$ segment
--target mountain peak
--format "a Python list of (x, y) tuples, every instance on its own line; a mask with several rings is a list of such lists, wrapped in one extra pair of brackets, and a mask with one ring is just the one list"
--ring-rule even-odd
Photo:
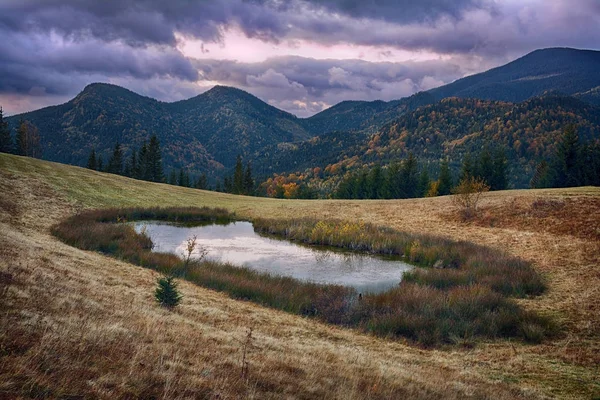
[(515, 102), (520, 102), (540, 95), (549, 90), (558, 90), (567, 95), (575, 95), (600, 85), (600, 76), (597, 72), (600, 68), (600, 51), (582, 50), (567, 48), (548, 48), (534, 51), (512, 62), (485, 72), (466, 77), (444, 86), (428, 91), (438, 100), (448, 97), (474, 98)]

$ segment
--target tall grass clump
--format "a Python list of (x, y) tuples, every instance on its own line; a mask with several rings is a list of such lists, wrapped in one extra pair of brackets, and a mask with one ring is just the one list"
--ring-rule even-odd
[(404, 274), (403, 282), (444, 289), (460, 286), (482, 284), (504, 295), (517, 297), (536, 296), (544, 292), (546, 288), (544, 281), (529, 263), (496, 250), (464, 241), (458, 242), (430, 235), (410, 234), (371, 224), (331, 220), (325, 221), (307, 218), (283, 220), (258, 219), (253, 221), (255, 230), (262, 233), (280, 236), (287, 239), (315, 245), (324, 245), (385, 255), (397, 255), (413, 265), (433, 268), (418, 268)]
[(257, 272), (247, 268), (204, 260), (181, 258), (174, 254), (153, 252), (151, 240), (143, 233), (137, 233), (131, 225), (114, 223), (139, 219), (195, 223), (227, 223), (235, 218), (225, 210), (202, 208), (157, 209), (115, 209), (90, 211), (72, 217), (53, 227), (53, 233), (67, 243), (83, 249), (99, 251), (166, 274), (188, 280), (202, 286), (227, 293), (234, 298), (253, 302), (292, 313), (315, 318), (328, 323), (357, 328), (383, 337), (404, 337), (427, 346), (457, 343), (470, 343), (476, 338), (499, 338), (514, 337), (537, 343), (556, 331), (552, 321), (521, 309), (510, 297), (537, 296), (545, 290), (545, 285), (530, 264), (495, 250), (465, 242), (456, 242), (433, 236), (409, 234), (369, 224), (332, 220), (299, 219), (287, 221), (260, 219), (253, 222), (257, 232), (275, 235), (309, 244), (333, 246), (358, 251), (400, 256), (409, 262), (426, 268), (417, 268), (407, 273), (399, 286), (380, 294), (358, 294), (354, 289), (336, 285), (323, 285)]

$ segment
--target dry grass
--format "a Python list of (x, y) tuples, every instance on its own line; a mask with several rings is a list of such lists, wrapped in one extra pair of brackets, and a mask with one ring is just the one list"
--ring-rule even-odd
[[(556, 334), (557, 330), (551, 319), (541, 317), (532, 312), (524, 312), (520, 306), (507, 298), (541, 295), (546, 288), (536, 271), (527, 263), (489, 248), (465, 242), (455, 242), (429, 235), (409, 234), (368, 224), (329, 220), (300, 219), (280, 220), (258, 219), (253, 222), (256, 229), (307, 243), (398, 255), (415, 264), (431, 267), (437, 262), (445, 264), (446, 268), (421, 268), (405, 273), (400, 286), (380, 294), (359, 294), (351, 288), (334, 285), (321, 285), (254, 271), (247, 268), (206, 261), (191, 261), (172, 254), (152, 251), (152, 242), (147, 235), (137, 233), (132, 226), (116, 222), (135, 220), (162, 220), (193, 223), (228, 222), (235, 217), (223, 209), (181, 207), (177, 208), (114, 208), (81, 212), (53, 226), (50, 232), (65, 243), (83, 250), (94, 250), (134, 264), (183, 278), (204, 287), (226, 292), (233, 298), (252, 301), (258, 304), (318, 319), (329, 323), (357, 328), (380, 336), (409, 338), (425, 346), (437, 346), (456, 342), (459, 337), (462, 344), (481, 338), (518, 338), (537, 343)], [(189, 252), (195, 247), (188, 240)]]
[[(600, 312), (600, 248), (598, 240), (566, 232), (537, 229), (518, 217), (508, 227), (460, 223), (449, 217), (452, 207), (448, 198), (390, 201), (291, 201), (247, 198), (135, 181), (71, 167), (0, 154), (0, 308), (0, 397), (16, 398), (77, 395), (102, 398), (154, 396), (164, 398), (413, 398), (588, 398), (599, 396)], [(542, 297), (519, 301), (525, 308), (561, 318), (567, 330), (564, 337), (536, 346), (507, 342), (482, 343), (473, 349), (445, 351), (424, 350), (338, 328), (231, 299), (227, 296), (181, 282), (185, 298), (178, 312), (170, 313), (155, 305), (151, 297), (156, 277), (154, 272), (62, 244), (50, 235), (50, 226), (82, 209), (116, 206), (158, 206), (220, 206), (245, 217), (302, 217), (356, 219), (417, 233), (432, 233), (491, 246), (532, 262), (535, 268), (547, 278), (549, 289)], [(599, 188), (500, 192), (486, 195), (481, 207), (502, 221), (502, 209), (511, 203), (529, 204), (538, 199), (557, 201), (600, 198)], [(241, 379), (242, 345), (251, 326), (253, 330), (247, 378)], [(597, 220), (573, 221), (584, 216), (578, 214), (565, 219), (568, 226), (598, 226)]]

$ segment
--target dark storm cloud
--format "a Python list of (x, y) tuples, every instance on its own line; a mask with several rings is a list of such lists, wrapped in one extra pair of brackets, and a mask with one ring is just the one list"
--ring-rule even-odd
[(275, 106), (302, 116), (312, 115), (326, 107), (344, 100), (388, 100), (397, 99), (453, 81), (468, 72), (461, 66), (470, 63), (467, 59), (440, 60), (417, 62), (394, 63), (386, 62), (377, 63), (359, 60), (318, 60), (300, 57), (289, 56), (270, 59), (260, 63), (247, 63), (219, 60), (196, 60), (196, 66), (200, 72), (201, 79), (208, 81), (217, 81), (227, 85), (235, 86), (246, 90)]
[(443, 15), (459, 18), (464, 10), (469, 9), (487, 7), (491, 7), (493, 2), (485, 0), (372, 0), (368, 1), (360, 0), (310, 0), (310, 3), (316, 6), (322, 7), (332, 12), (340, 13), (355, 18), (364, 18), (379, 19), (391, 22), (407, 23), (429, 21), (434, 20)]
[[(332, 40), (331, 34), (344, 28), (331, 18), (331, 13), (340, 13), (351, 18), (370, 18), (405, 23), (433, 20), (443, 15), (459, 18), (463, 10), (482, 6), (484, 0), (376, 0), (372, 1), (324, 0), (301, 1), (297, 0), (281, 2), (271, 0), (251, 1), (238, 0), (202, 1), (176, 0), (102, 0), (7, 0), (0, 4), (0, 24), (13, 31), (32, 32), (54, 32), (74, 38), (94, 37), (105, 41), (122, 40), (132, 45), (157, 44), (176, 44), (175, 31), (207, 40), (220, 40), (222, 25), (237, 24), (248, 36), (274, 41), (287, 36), (310, 36), (311, 31), (317, 39), (319, 34), (327, 33), (328, 39)], [(328, 11), (329, 15), (317, 12)]]
[(102, 42), (94, 39), (83, 41), (65, 41), (60, 38), (50, 39), (44, 35), (28, 35), (0, 30), (0, 34), (7, 40), (0, 41), (0, 53), (2, 57), (0, 64), (0, 93), (29, 93), (32, 87), (43, 87), (46, 92), (56, 94), (72, 93), (73, 87), (77, 81), (73, 76), (90, 76), (94, 75), (118, 77), (125, 76), (140, 79), (147, 79), (168, 77), (190, 81), (198, 80), (198, 72), (190, 60), (174, 48), (146, 48), (133, 50), (124, 44)]
[[(33, 98), (38, 100), (6, 106), (6, 110), (21, 111), (25, 104), (42, 104), (42, 98), (54, 99), (75, 94), (91, 81), (108, 81), (163, 100), (175, 100), (191, 96), (201, 90), (195, 82), (217, 82), (241, 87), (279, 107), (303, 115), (314, 113), (324, 107), (346, 99), (387, 100), (412, 94), (503, 63), (537, 48), (560, 46), (598, 49), (600, 41), (600, 0), (367, 0), (291, 0), (199, 0), (0, 0), (0, 99)], [(299, 57), (280, 57), (257, 63), (211, 60), (194, 60), (183, 55), (177, 48), (179, 35), (206, 43), (222, 42), (230, 29), (238, 29), (249, 37), (276, 44), (311, 42), (324, 46), (336, 44), (346, 46), (361, 45), (381, 49), (381, 57), (392, 57), (392, 50), (434, 53), (444, 57), (434, 61), (392, 63), (351, 60), (317, 60)]]
[[(544, 35), (557, 36), (575, 36), (586, 44), (598, 39), (599, 2), (595, 0), (514, 1), (484, 0), (316, 0), (305, 1), (247, 0), (196, 1), (183, 0), (4, 0), (0, 5), (0, 27), (12, 32), (56, 34), (75, 40), (96, 39), (109, 42), (115, 41), (124, 42), (131, 46), (163, 45), (174, 46), (177, 40), (175, 33), (208, 41), (219, 41), (227, 28), (234, 26), (240, 28), (247, 36), (273, 42), (288, 39), (304, 39), (326, 44), (347, 43), (377, 46), (384, 45), (413, 50), (425, 49), (445, 53), (479, 52), (485, 54), (501, 54), (540, 42)], [(576, 40), (565, 41), (575, 45)]]
[(0, 24), (12, 31), (29, 32), (54, 32), (78, 40), (92, 37), (106, 41), (124, 41), (132, 46), (141, 46), (149, 44), (176, 45), (175, 32), (217, 42), (221, 35), (221, 27), (232, 23), (239, 24), (249, 36), (275, 40), (275, 35), (283, 34), (285, 24), (278, 21), (277, 10), (269, 6), (241, 0), (204, 1), (176, 0), (102, 0), (8, 0), (0, 4)]

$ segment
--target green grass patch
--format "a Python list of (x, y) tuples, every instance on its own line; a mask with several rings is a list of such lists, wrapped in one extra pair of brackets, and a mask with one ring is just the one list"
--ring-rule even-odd
[(82, 249), (102, 252), (138, 265), (181, 277), (204, 287), (226, 292), (233, 298), (246, 300), (292, 313), (316, 318), (328, 323), (357, 328), (383, 337), (404, 337), (426, 346), (472, 342), (475, 338), (521, 338), (527, 341), (540, 342), (557, 331), (552, 321), (521, 309), (510, 297), (539, 296), (545, 289), (545, 284), (528, 263), (494, 250), (464, 242), (455, 242), (431, 236), (409, 234), (368, 224), (339, 221), (321, 221), (312, 219), (280, 220), (259, 219), (254, 221), (255, 230), (310, 244), (332, 246), (359, 251), (402, 256), (407, 261), (420, 266), (438, 268), (418, 268), (404, 275), (401, 285), (384, 293), (359, 295), (353, 288), (336, 285), (323, 285), (257, 272), (251, 269), (208, 261), (192, 261), (188, 263), (174, 254), (153, 252), (151, 240), (144, 233), (138, 234), (131, 225), (117, 223), (138, 220), (158, 220), (185, 223), (227, 223), (236, 219), (226, 209), (200, 208), (131, 208), (87, 211), (69, 218), (52, 228), (53, 234), (68, 244)]

